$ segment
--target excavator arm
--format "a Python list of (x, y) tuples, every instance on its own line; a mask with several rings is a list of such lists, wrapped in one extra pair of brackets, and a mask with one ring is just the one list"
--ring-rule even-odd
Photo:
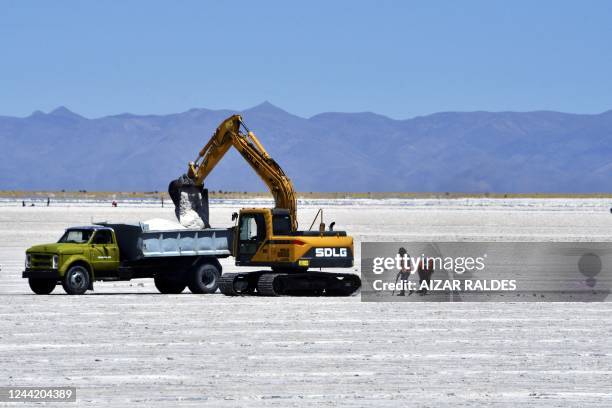
[(229, 150), (233, 146), (263, 181), (267, 185), (275, 200), (275, 208), (287, 209), (290, 215), (292, 231), (297, 231), (297, 208), (296, 197), (292, 182), (275, 160), (271, 158), (256, 136), (245, 126), (240, 115), (233, 115), (221, 123), (207, 144), (202, 148), (194, 162), (190, 162), (186, 176), (172, 182), (169, 188), (170, 195), (174, 198), (179, 194), (176, 190), (186, 185), (191, 185), (201, 189), (205, 179)]

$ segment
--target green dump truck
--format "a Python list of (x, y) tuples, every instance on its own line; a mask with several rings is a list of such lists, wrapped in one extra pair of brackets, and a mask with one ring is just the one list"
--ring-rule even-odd
[(194, 293), (212, 293), (217, 290), (222, 271), (221, 265), (218, 259), (230, 256), (232, 235), (231, 229), (215, 228), (193, 230), (185, 229), (154, 231), (149, 230), (146, 224), (115, 224), (101, 223), (89, 226), (68, 228), (58, 242), (33, 246), (26, 251), (25, 269), (22, 274), (22, 278), (27, 278), (32, 291), (37, 294), (50, 294), (59, 283), (68, 294), (81, 294), (93, 289), (93, 281), (124, 281), (140, 278), (153, 278), (156, 288), (163, 294), (181, 293), (187, 287)]

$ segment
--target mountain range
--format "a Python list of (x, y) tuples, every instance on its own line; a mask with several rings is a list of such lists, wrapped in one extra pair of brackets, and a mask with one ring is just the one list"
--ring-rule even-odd
[[(402, 120), (397, 120), (373, 113), (322, 113), (309, 118), (299, 117), (269, 103), (265, 102), (240, 112), (246, 123), (294, 182), (297, 191), (317, 191), (516, 192), (586, 193), (608, 191), (612, 174), (612, 110), (599, 114), (574, 114), (549, 111), (519, 112), (444, 112)], [(15, 190), (163, 191), (169, 181), (183, 173), (221, 121), (237, 111), (226, 110), (192, 109), (182, 113), (163, 115), (145, 115), (123, 114), (91, 119), (78, 115), (63, 106), (48, 113), (38, 111), (25, 118), (0, 116), (0, 190)], [(229, 191), (265, 191), (265, 186), (236, 152), (230, 151), (206, 182), (209, 189)]]

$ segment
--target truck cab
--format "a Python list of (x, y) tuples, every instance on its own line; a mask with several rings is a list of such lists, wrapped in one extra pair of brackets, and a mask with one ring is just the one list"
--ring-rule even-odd
[(99, 226), (82, 226), (68, 228), (57, 242), (33, 246), (26, 251), (25, 270), (21, 276), (28, 279), (30, 287), (35, 294), (50, 294), (57, 284), (61, 283), (67, 293), (74, 294), (84, 293), (87, 289), (91, 289), (93, 280), (114, 272), (119, 267), (119, 249), (114, 231), (110, 228)]

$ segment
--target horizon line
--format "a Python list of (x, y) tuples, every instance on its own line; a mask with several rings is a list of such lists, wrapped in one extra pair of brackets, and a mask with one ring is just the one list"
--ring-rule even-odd
[(236, 113), (240, 114), (260, 108), (271, 108), (301, 119), (309, 120), (321, 115), (328, 114), (362, 115), (367, 114), (383, 117), (390, 120), (397, 121), (407, 121), (430, 116), (442, 114), (474, 114), (478, 113), (499, 114), (519, 114), (542, 113), (550, 113), (580, 116), (597, 116), (612, 112), (612, 109), (610, 109), (595, 113), (579, 113), (544, 109), (520, 111), (521, 110), (464, 110), (455, 110), (439, 111), (421, 115), (400, 119), (395, 118), (379, 113), (371, 111), (360, 111), (356, 112), (338, 111), (328, 111), (322, 112), (306, 117), (292, 113), (266, 100), (251, 107), (240, 110), (241, 109), (222, 108), (216, 109), (201, 107), (194, 107), (183, 111), (164, 113), (140, 113), (124, 112), (93, 117), (87, 117), (80, 114), (64, 105), (60, 105), (53, 109), (47, 112), (40, 110), (35, 110), (26, 116), (0, 115), (0, 117), (22, 119), (27, 119), (37, 115), (45, 115), (45, 116), (66, 114), (73, 115), (86, 120), (96, 120), (114, 117), (125, 116), (137, 116), (141, 117), (152, 116), (163, 116), (180, 115), (195, 111), (204, 111), (215, 112), (228, 111), (228, 113)]

